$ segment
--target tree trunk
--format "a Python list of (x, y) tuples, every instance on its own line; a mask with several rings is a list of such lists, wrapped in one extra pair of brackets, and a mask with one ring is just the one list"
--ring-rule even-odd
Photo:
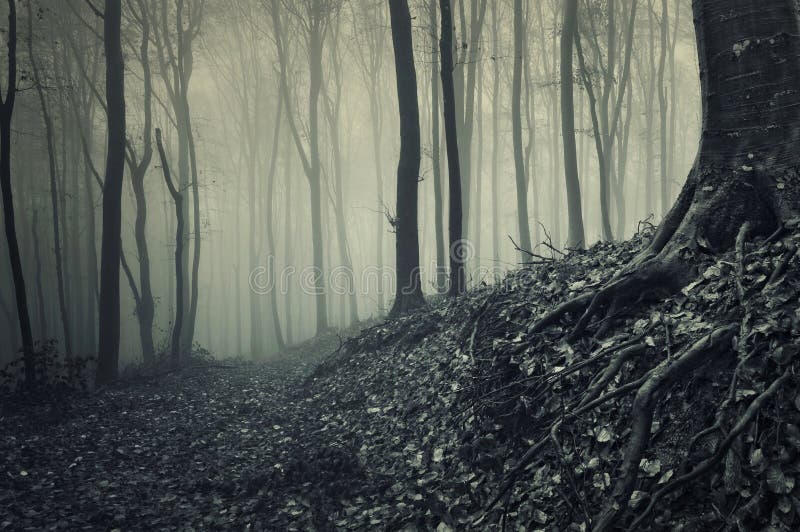
[(153, 328), (155, 308), (150, 271), (150, 256), (147, 240), (146, 229), (148, 212), (144, 181), (153, 156), (152, 137), (152, 80), (149, 59), (149, 47), (150, 31), (147, 17), (141, 16), (142, 32), (139, 58), (143, 71), (143, 106), (144, 110), (143, 139), (143, 150), (142, 159), (136, 163), (132, 160), (131, 179), (136, 205), (136, 214), (134, 231), (139, 261), (139, 303), (137, 310), (140, 340), (144, 363), (151, 364), (155, 362), (155, 348), (153, 338)]
[(29, 34), (28, 45), (29, 56), (33, 72), (33, 82), (35, 86), (44, 122), (48, 161), (50, 193), (54, 242), (54, 249), (59, 309), (63, 333), (65, 354), (67, 358), (72, 358), (73, 353), (69, 320), (69, 314), (66, 293), (63, 254), (60, 210), (64, 214), (64, 195), (59, 199), (55, 146), (55, 136), (53, 124), (43, 87), (44, 80), (42, 80), (36, 59), (36, 54), (33, 48), (33, 12), (31, 3), (28, 3), (28, 30)]
[(0, 103), (0, 188), (2, 192), (4, 224), (9, 251), (20, 332), (22, 338), (26, 385), (31, 388), (35, 385), (34, 346), (23, 271), (17, 237), (11, 181), (11, 125), (16, 96), (17, 66), (16, 48), (17, 42), (16, 0), (8, 0), (9, 14), (8, 41), (8, 74), (5, 100)]
[(462, 235), (462, 185), (460, 169), (455, 93), (453, 74), (454, 70), (452, 50), (453, 35), (451, 5), (450, 0), (440, 0), (441, 22), (440, 54), (441, 58), (441, 75), (443, 91), (444, 120), (446, 140), (449, 177), (449, 235), (450, 279), (449, 296), (461, 295), (466, 289), (464, 246)]
[(430, 28), (431, 40), (433, 44), (431, 68), (431, 155), (433, 168), (434, 190), (434, 222), (436, 253), (436, 270), (435, 285), (438, 293), (445, 293), (447, 289), (447, 255), (444, 231), (444, 198), (442, 178), (441, 147), (441, 128), (440, 124), (441, 102), (441, 95), (439, 81), (439, 66), (438, 55), (437, 0), (430, 0), (429, 5)]
[(104, 46), (106, 58), (106, 96), (108, 111), (108, 132), (106, 170), (103, 199), (103, 228), (101, 258), (101, 272), (99, 313), (100, 317), (98, 351), (97, 382), (101, 385), (117, 378), (120, 337), (120, 285), (119, 281), (121, 237), (121, 201), (125, 156), (125, 132), (124, 63), (121, 42), (121, 0), (106, 0), (104, 15)]
[(582, 249), (586, 243), (584, 234), (583, 217), (581, 207), (581, 195), (578, 171), (574, 116), (573, 50), (574, 35), (577, 29), (578, 0), (567, 0), (565, 3), (563, 28), (561, 38), (561, 107), (562, 135), (564, 147), (564, 162), (568, 209), (568, 233), (567, 248)]
[(523, 251), (520, 252), (520, 261), (526, 261), (528, 257), (525, 251), (532, 251), (532, 246), (528, 216), (527, 181), (527, 174), (524, 162), (522, 131), (522, 113), (521, 106), (522, 96), (521, 92), (522, 84), (524, 23), (523, 19), (522, 0), (514, 0), (514, 55), (512, 89), (512, 125), (517, 203), (517, 212), (519, 236), (519, 245)]
[(184, 204), (182, 191), (176, 188), (173, 181), (162, 141), (160, 129), (156, 129), (156, 140), (161, 162), (164, 179), (174, 203), (175, 215), (177, 221), (175, 237), (175, 252), (174, 257), (175, 267), (176, 307), (175, 318), (172, 329), (170, 358), (173, 367), (178, 367), (181, 359), (181, 342), (184, 317), (184, 304), (183, 291), (185, 286), (183, 277), (185, 270), (182, 263), (185, 242), (184, 227), (185, 219), (182, 211)]
[(665, 72), (669, 35), (668, 12), (668, 0), (661, 0), (662, 5), (660, 27), (660, 43), (661, 47), (658, 70), (658, 79), (657, 83), (658, 91), (660, 127), (660, 210), (662, 217), (666, 215), (669, 203), (668, 164), (668, 149), (667, 145), (668, 125), (668, 112), (667, 89), (665, 85)]
[(492, 38), (493, 44), (492, 61), (493, 71), (492, 94), (492, 140), (491, 175), (492, 233), (492, 247), (493, 265), (496, 269), (500, 263), (500, 247), (499, 224), (500, 220), (499, 205), (499, 159), (501, 150), (499, 122), (500, 108), (500, 94), (499, 33), (498, 10), (497, 2), (492, 2)]
[(411, 17), (407, 0), (390, 1), (390, 14), (395, 64), (400, 124), (401, 147), (397, 173), (396, 265), (397, 273), (397, 291), (391, 314), (395, 316), (417, 307), (424, 305), (420, 276), (418, 217), (418, 190), (421, 149), (420, 119), (417, 89), (417, 82), (413, 51)]

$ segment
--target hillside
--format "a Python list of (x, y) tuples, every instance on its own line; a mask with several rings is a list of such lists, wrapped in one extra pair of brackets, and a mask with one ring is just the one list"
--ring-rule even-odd
[[(618, 309), (574, 341), (567, 342), (577, 315), (543, 325), (539, 320), (569, 297), (590, 293), (632, 258), (648, 235), (618, 245), (604, 244), (554, 260), (541, 258), (498, 282), (398, 319), (370, 326), (342, 340), (332, 335), (294, 348), (272, 363), (217, 365), (113, 387), (64, 401), (5, 405), (0, 425), (0, 529), (44, 528), (242, 528), (278, 530), (434, 529), (589, 530), (617, 494), (632, 493), (615, 517), (613, 528), (707, 530), (796, 530), (800, 523), (800, 427), (800, 388), (796, 373), (800, 340), (800, 260), (797, 255), (800, 234), (795, 223), (770, 241), (741, 239), (735, 252), (702, 260), (695, 281), (670, 298)], [(723, 334), (727, 349), (708, 349)]]

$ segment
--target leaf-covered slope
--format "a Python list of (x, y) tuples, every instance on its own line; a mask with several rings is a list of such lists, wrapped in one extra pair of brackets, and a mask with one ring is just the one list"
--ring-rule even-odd
[[(795, 529), (800, 521), (800, 464), (800, 400), (795, 372), (800, 333), (798, 235), (787, 234), (771, 241), (743, 241), (737, 252), (702, 259), (696, 279), (679, 294), (657, 301), (634, 301), (591, 324), (585, 336), (567, 343), (576, 315), (539, 329), (536, 321), (569, 297), (589, 293), (634, 256), (642, 241), (602, 246), (524, 268), (497, 284), (362, 331), (343, 343), (333, 335), (299, 347), (272, 364), (199, 368), (50, 405), (14, 405), (0, 418), (0, 528), (221, 528), (266, 530), (459, 529), (589, 530), (621, 482), (643, 413), (651, 415), (633, 474), (633, 485), (615, 526), (655, 529)], [(674, 376), (655, 391), (649, 403), (640, 398), (642, 386), (666, 374)], [(684, 372), (671, 371), (688, 360)]]

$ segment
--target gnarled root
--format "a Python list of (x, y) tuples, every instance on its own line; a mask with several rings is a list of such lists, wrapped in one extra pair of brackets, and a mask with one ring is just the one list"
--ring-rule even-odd
[(651, 371), (648, 378), (637, 392), (632, 409), (633, 413), (631, 437), (626, 450), (620, 477), (612, 493), (610, 501), (594, 520), (594, 532), (601, 532), (608, 530), (613, 526), (622, 509), (626, 507), (638, 475), (640, 459), (648, 444), (656, 398), (660, 390), (692, 371), (714, 356), (725, 352), (738, 329), (737, 325), (728, 325), (715, 330), (695, 343), (674, 359), (669, 357)]
[(693, 480), (705, 474), (723, 458), (735, 440), (752, 421), (761, 409), (778, 391), (781, 387), (790, 377), (791, 373), (788, 369), (779, 377), (762, 393), (751, 403), (745, 412), (721, 443), (714, 454), (699, 464), (691, 471), (671, 481), (653, 494), (647, 507), (632, 523), (628, 530), (635, 530), (650, 513), (658, 502), (664, 495)]

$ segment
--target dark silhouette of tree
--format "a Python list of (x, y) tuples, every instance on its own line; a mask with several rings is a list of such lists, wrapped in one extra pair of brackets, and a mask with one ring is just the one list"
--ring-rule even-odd
[(577, 29), (578, 0), (567, 0), (564, 5), (563, 28), (561, 38), (561, 106), (562, 134), (564, 147), (565, 176), (568, 207), (568, 233), (567, 248), (584, 248), (585, 240), (581, 202), (581, 193), (578, 172), (578, 167), (575, 134), (575, 127), (573, 65), (573, 43)]
[(26, 385), (32, 387), (35, 383), (34, 346), (23, 271), (17, 234), (11, 179), (11, 124), (16, 98), (17, 86), (17, 20), (15, 0), (8, 0), (9, 13), (8, 18), (9, 25), (8, 29), (7, 50), (8, 64), (6, 94), (4, 99), (0, 94), (0, 186), (2, 193), (5, 232), (8, 245), (20, 332), (22, 337)]
[(177, 188), (172, 178), (169, 165), (162, 141), (161, 129), (156, 129), (156, 141), (165, 182), (173, 200), (176, 220), (175, 251), (175, 276), (176, 306), (175, 317), (171, 333), (170, 354), (171, 364), (175, 367), (179, 367), (181, 356), (181, 341), (185, 310), (184, 305), (183, 291), (185, 285), (183, 277), (185, 269), (182, 263), (185, 242), (184, 233), (184, 226), (185, 220), (182, 210), (185, 204), (183, 200), (183, 191)]
[(397, 174), (396, 262), (397, 274), (397, 292), (391, 315), (397, 315), (424, 304), (420, 277), (419, 260), (418, 207), (418, 194), (419, 172), (421, 161), (421, 142), (419, 105), (418, 100), (416, 71), (414, 63), (411, 18), (407, 0), (390, 1), (390, 14), (395, 64), (400, 121), (401, 148)]
[(440, 0), (441, 31), (440, 44), (441, 66), (441, 76), (443, 91), (444, 123), (446, 140), (449, 177), (449, 232), (450, 280), (449, 295), (455, 296), (465, 292), (466, 282), (464, 261), (465, 249), (463, 240), (462, 205), (462, 188), (456, 115), (454, 79), (452, 10), (450, 0)]
[(122, 189), (125, 160), (126, 129), (124, 79), (124, 61), (121, 42), (121, 0), (106, 0), (104, 14), (104, 46), (106, 58), (106, 93), (108, 128), (107, 153), (103, 199), (101, 265), (100, 271), (99, 328), (97, 383), (107, 383), (117, 378), (120, 336), (120, 286), (119, 281), (121, 245), (121, 211)]

